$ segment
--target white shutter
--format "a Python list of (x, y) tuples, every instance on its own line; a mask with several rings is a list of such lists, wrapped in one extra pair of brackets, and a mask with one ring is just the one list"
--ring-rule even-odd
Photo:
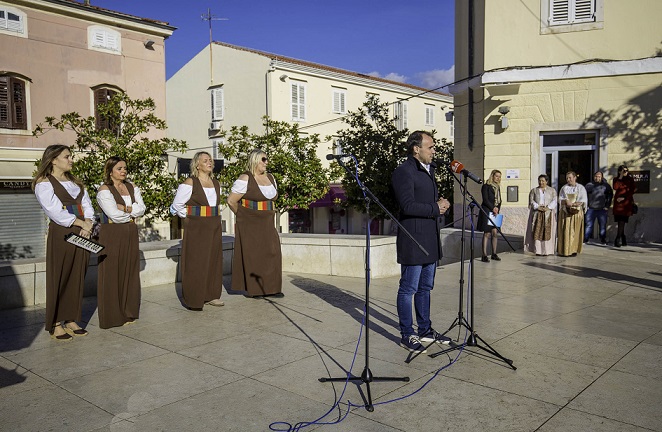
[(98, 47), (105, 47), (105, 32), (101, 30), (95, 30), (93, 34), (93, 43), (92, 41), (93, 46)]
[(23, 23), (21, 17), (8, 11), (7, 16), (7, 29), (13, 31), (21, 33), (23, 32)]
[(550, 9), (549, 20), (550, 24), (565, 24), (569, 23), (570, 15), (570, 0), (550, 0)]
[(432, 106), (426, 106), (425, 109), (426, 109), (425, 118), (425, 124), (428, 125), (434, 125), (434, 107)]
[(574, 10), (574, 16), (573, 22), (577, 23), (580, 22), (590, 22), (594, 21), (595, 9), (595, 0), (574, 0), (575, 5)]
[(119, 36), (117, 35), (107, 32), (105, 33), (106, 41), (106, 48), (110, 50), (117, 51), (119, 50), (119, 39), (118, 41)]
[(339, 113), (343, 114), (346, 112), (345, 107), (345, 98), (346, 94), (344, 90), (340, 89), (333, 89), (333, 113)]
[(305, 120), (305, 87), (303, 83), (291, 83), (291, 104), (292, 120), (297, 121), (301, 121)]
[(299, 118), (298, 101), (298, 84), (296, 83), (291, 83), (291, 108), (292, 120), (296, 120)]
[(303, 121), (306, 117), (305, 106), (305, 88), (304, 84), (300, 84), (299, 87), (299, 119)]
[(224, 116), (224, 93), (223, 88), (216, 88), (211, 90), (211, 94), (212, 116), (212, 120), (223, 120)]
[(402, 123), (402, 129), (407, 129), (408, 127), (408, 105), (406, 101), (402, 101), (402, 116), (403, 114)]
[(2, 10), (0, 10), (0, 29), (6, 29), (7, 27), (7, 23), (6, 12)]

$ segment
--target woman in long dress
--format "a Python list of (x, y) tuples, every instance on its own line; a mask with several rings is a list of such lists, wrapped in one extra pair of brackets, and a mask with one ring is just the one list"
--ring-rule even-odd
[(575, 256), (582, 251), (584, 228), (584, 214), (587, 209), (588, 201), (586, 189), (580, 184), (576, 182), (577, 176), (575, 172), (569, 171), (566, 175), (566, 179), (567, 183), (562, 187), (559, 193), (560, 207), (559, 214), (557, 252), (559, 256)]
[(629, 174), (629, 170), (624, 164), (618, 167), (618, 176), (614, 178), (613, 183), (614, 199), (613, 212), (615, 221), (618, 225), (618, 230), (614, 243), (615, 247), (628, 246), (624, 232), (625, 228), (625, 224), (629, 221), (629, 217), (633, 215), (634, 202), (633, 195), (636, 190), (635, 184), (633, 179)]
[(502, 201), (500, 191), (500, 182), (502, 174), (499, 170), (492, 170), (489, 178), (481, 189), (482, 201), (481, 206), (484, 211), (480, 212), (477, 225), (478, 230), (483, 231), (482, 244), (482, 262), (489, 262), (488, 253), (488, 244), (491, 244), (491, 259), (497, 261), (501, 260), (497, 253), (497, 237), (498, 233), (496, 228), (487, 218), (491, 212), (494, 218), (499, 214)]
[(267, 173), (268, 157), (262, 150), (256, 149), (249, 154), (246, 172), (240, 175), (233, 185), (227, 200), (230, 208), (236, 215), (234, 254), (232, 274), (232, 290), (247, 291), (247, 297), (259, 298), (266, 296), (283, 297), (282, 288), (282, 258), (279, 236), (274, 225), (275, 217), (274, 202), (278, 196), (275, 180), (272, 175)]
[(179, 186), (170, 211), (184, 220), (184, 232), (180, 260), (181, 264), (182, 294), (184, 304), (191, 310), (202, 310), (203, 305), (224, 306), (224, 302), (220, 300), (222, 292), (223, 272), (222, 228), (220, 206), (220, 183), (212, 177), (214, 163), (210, 154), (206, 152), (197, 152), (191, 160), (191, 175)]
[(50, 220), (48, 230), (46, 260), (46, 306), (45, 329), (50, 332), (52, 338), (61, 341), (71, 340), (73, 336), (85, 336), (88, 332), (80, 327), (76, 321), (81, 321), (84, 284), (89, 258), (89, 252), (64, 240), (65, 236), (72, 233), (86, 238), (90, 237), (93, 226), (94, 211), (88, 194), (82, 182), (70, 172), (73, 166), (73, 160), (69, 147), (59, 144), (48, 146), (45, 150), (32, 185), (39, 203)]
[(140, 300), (141, 296), (139, 242), (138, 230), (134, 220), (145, 213), (145, 207), (139, 188), (127, 181), (127, 165), (125, 160), (115, 156), (107, 160), (104, 167), (104, 184), (98, 189), (97, 202), (102, 211), (102, 225), (98, 241), (106, 247), (99, 253), (97, 298), (100, 328), (106, 329), (132, 323), (139, 318)]
[(525, 238), (525, 250), (534, 253), (539, 256), (553, 255), (555, 250), (557, 222), (556, 214), (557, 202), (557, 194), (553, 187), (548, 185), (549, 179), (546, 174), (541, 174), (538, 178), (538, 187), (533, 188), (530, 192), (529, 197), (529, 207), (530, 211)]

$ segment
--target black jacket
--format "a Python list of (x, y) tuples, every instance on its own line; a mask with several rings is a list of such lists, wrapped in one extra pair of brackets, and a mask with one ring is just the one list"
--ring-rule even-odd
[(400, 208), (399, 221), (427, 251), (429, 255), (425, 255), (419, 248), (402, 230), (398, 229), (397, 242), (397, 262), (406, 265), (423, 265), (437, 262), (442, 256), (440, 234), (441, 220), (437, 203), (438, 198), (438, 190), (434, 175), (435, 163), (430, 164), (430, 173), (411, 155), (406, 161), (396, 168), (392, 175), (392, 184), (396, 199)]

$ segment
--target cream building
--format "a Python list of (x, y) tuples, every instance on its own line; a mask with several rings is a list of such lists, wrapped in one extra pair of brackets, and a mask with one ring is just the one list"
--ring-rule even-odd
[[(153, 98), (156, 104), (156, 115), (165, 119), (165, 66), (164, 41), (176, 29), (166, 23), (128, 15), (73, 1), (55, 0), (0, 0), (0, 250), (2, 259), (39, 257), (44, 255), (46, 219), (30, 188), (34, 164), (48, 145), (56, 143), (72, 144), (76, 136), (71, 132), (49, 131), (39, 138), (32, 137), (32, 130), (48, 116), (58, 117), (62, 114), (75, 111), (84, 116), (94, 116), (96, 104), (114, 92), (123, 91), (133, 98)], [(162, 132), (156, 131), (154, 137), (159, 137)]]
[[(217, 158), (218, 133), (234, 126), (247, 126), (252, 133), (259, 133), (263, 130), (262, 117), (266, 115), (275, 120), (299, 123), (302, 133), (318, 134), (322, 140), (337, 133), (344, 125), (340, 120), (351, 110), (355, 110), (363, 104), (367, 94), (375, 94), (384, 102), (392, 103), (392, 111), (398, 115), (398, 126), (412, 130), (437, 130), (437, 137), (452, 141), (452, 121), (446, 121), (446, 114), (452, 110), (452, 96), (437, 92), (428, 92), (422, 88), (323, 65), (219, 42), (215, 42), (201, 51), (167, 81), (167, 118), (170, 137), (188, 141), (190, 152), (183, 156), (190, 158), (195, 151), (206, 150)], [(360, 216), (334, 210), (321, 203), (310, 211), (293, 212), (291, 223), (281, 219), (281, 226), (304, 232), (359, 234), (364, 229)], [(318, 157), (327, 165), (325, 156), (334, 151), (335, 143), (331, 140), (321, 144), (317, 151)], [(228, 222), (227, 231), (232, 232), (234, 223), (229, 212), (225, 211), (223, 217)], [(332, 193), (342, 194), (338, 187), (332, 187)]]
[[(565, 171), (578, 171), (580, 183), (586, 184), (597, 170), (604, 172), (610, 185), (618, 165), (625, 164), (637, 175), (639, 192), (634, 197), (641, 210), (626, 226), (627, 237), (642, 241), (662, 241), (662, 233), (657, 222), (662, 215), (662, 195), (661, 191), (662, 163), (660, 135), (662, 114), (662, 47), (658, 20), (662, 15), (662, 2), (654, 0), (514, 0), (456, 0), (456, 47), (455, 60), (456, 80), (463, 80), (451, 90), (455, 97), (455, 157), (472, 171), (487, 177), (493, 168), (503, 172), (502, 189), (506, 232), (524, 234), (529, 190), (536, 185), (538, 174), (548, 173), (556, 190), (565, 183)], [(613, 240), (615, 229), (610, 219), (609, 237)], [(469, 188), (480, 198), (477, 184)]]

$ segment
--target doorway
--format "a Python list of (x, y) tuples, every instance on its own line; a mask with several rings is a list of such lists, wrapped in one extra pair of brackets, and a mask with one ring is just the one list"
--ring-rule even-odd
[(565, 177), (568, 171), (574, 171), (578, 174), (577, 182), (584, 185), (591, 181), (593, 172), (596, 171), (597, 164), (598, 132), (594, 131), (581, 132), (575, 131), (571, 132), (545, 133), (541, 135), (542, 150), (541, 170), (549, 175), (552, 187), (557, 190), (566, 183)]

